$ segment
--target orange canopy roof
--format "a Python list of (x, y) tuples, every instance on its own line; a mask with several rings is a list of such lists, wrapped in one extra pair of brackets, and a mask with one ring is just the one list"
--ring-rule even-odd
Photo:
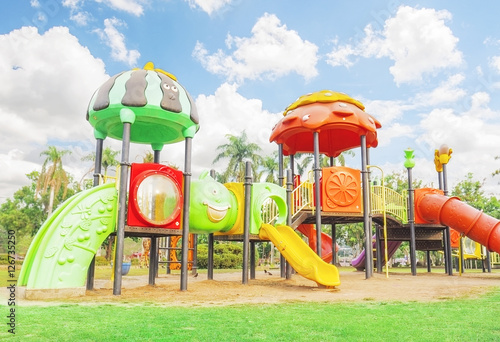
[(292, 155), (298, 153), (314, 153), (313, 132), (319, 132), (319, 153), (336, 158), (341, 152), (361, 146), (361, 136), (366, 136), (367, 147), (374, 147), (378, 146), (377, 129), (382, 126), (374, 117), (364, 111), (364, 107), (362, 103), (342, 93), (325, 90), (302, 96), (284, 111), (284, 116), (274, 127), (271, 134), (270, 141), (283, 145), (283, 155)]

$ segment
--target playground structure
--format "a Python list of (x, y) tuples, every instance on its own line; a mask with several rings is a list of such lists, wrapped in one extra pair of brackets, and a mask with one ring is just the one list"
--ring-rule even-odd
[[(409, 173), (409, 199), (381, 185), (370, 185), (368, 157), (369, 148), (378, 146), (377, 131), (382, 125), (366, 111), (361, 103), (345, 94), (325, 90), (303, 96), (289, 106), (271, 133), (270, 140), (279, 146), (279, 184), (253, 183), (249, 163), (244, 183), (219, 183), (205, 171), (198, 179), (191, 179), (191, 142), (199, 128), (199, 119), (192, 97), (177, 81), (176, 77), (148, 63), (144, 68), (121, 73), (111, 78), (96, 91), (89, 104), (87, 119), (93, 127), (96, 140), (95, 187), (77, 194), (62, 204), (40, 229), (28, 251), (17, 284), (26, 287), (26, 293), (48, 290), (93, 289), (93, 258), (104, 239), (110, 235), (116, 235), (113, 294), (121, 294), (123, 248), (124, 236), (151, 237), (149, 285), (155, 283), (159, 237), (181, 237), (180, 290), (186, 290), (190, 260), (189, 234), (209, 234), (209, 279), (213, 279), (213, 265), (210, 260), (215, 240), (243, 241), (243, 283), (248, 283), (248, 273), (255, 278), (255, 242), (272, 241), (287, 262), (282, 262), (281, 277), (291, 277), (291, 269), (322, 286), (331, 287), (341, 285), (338, 270), (333, 263), (336, 224), (363, 222), (365, 231), (365, 251), (352, 263), (371, 277), (375, 260), (378, 270), (402, 241), (410, 241), (412, 270), (416, 265), (415, 250), (443, 250), (449, 273), (452, 247), (449, 226), (476, 241), (491, 251), (500, 252), (500, 222), (437, 189), (411, 189), (412, 155), (408, 153), (406, 165)], [(101, 161), (103, 142), (106, 137), (122, 140), (122, 153), (119, 177), (116, 183), (100, 184)], [(185, 163), (183, 172), (159, 163), (161, 149), (166, 145), (185, 140)], [(314, 153), (314, 180), (294, 181), (294, 156), (298, 153)], [(129, 143), (151, 144), (154, 154), (154, 163), (129, 164)], [(361, 151), (361, 170), (337, 166), (332, 162), (341, 152), (360, 147)], [(330, 157), (332, 167), (319, 168), (319, 154)], [(331, 237), (316, 228), (326, 224), (332, 225)], [(284, 156), (290, 157), (290, 169), (284, 172)], [(295, 230), (307, 236), (309, 245), (302, 240)], [(445, 168), (450, 154), (441, 164)]]

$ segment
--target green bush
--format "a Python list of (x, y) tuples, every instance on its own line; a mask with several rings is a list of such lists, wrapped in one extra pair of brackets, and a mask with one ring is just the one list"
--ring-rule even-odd
[[(214, 245), (214, 269), (227, 269), (242, 268), (243, 260), (243, 249), (242, 244), (232, 243), (220, 243)], [(208, 266), (208, 244), (198, 244), (197, 251), (197, 264), (198, 268), (202, 269), (206, 269)], [(258, 261), (258, 250), (256, 256), (256, 261)]]
[(96, 256), (95, 261), (96, 266), (109, 266), (110, 264), (108, 260), (106, 260), (106, 258), (102, 256)]
[[(0, 265), (9, 265), (8, 256), (8, 254), (6, 253), (1, 253), (0, 256)], [(24, 260), (16, 259), (15, 262), (16, 265), (22, 265), (23, 261)]]

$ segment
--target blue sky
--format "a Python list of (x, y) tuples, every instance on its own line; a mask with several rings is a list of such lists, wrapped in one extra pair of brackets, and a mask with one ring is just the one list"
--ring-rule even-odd
[[(433, 162), (434, 150), (446, 142), (454, 151), (448, 169), (451, 187), (471, 172), (477, 180), (485, 180), (486, 194), (500, 195), (499, 179), (490, 174), (500, 168), (500, 119), (500, 23), (497, 17), (500, 7), (497, 1), (481, 1), (473, 5), (468, 1), (362, 1), (200, 0), (28, 0), (4, 2), (0, 17), (0, 156), (0, 203), (28, 181), (25, 174), (42, 167), (40, 153), (50, 144), (73, 151), (63, 162), (78, 181), (92, 165), (80, 159), (94, 150), (93, 130), (85, 119), (86, 108), (93, 93), (106, 79), (122, 71), (144, 66), (148, 61), (175, 75), (196, 101), (202, 127), (193, 140), (193, 170), (195, 176), (210, 168), (223, 169), (222, 163), (212, 165), (217, 146), (226, 142), (225, 134), (239, 135), (243, 131), (269, 155), (277, 146), (268, 142), (271, 129), (280, 118), (284, 109), (301, 95), (323, 89), (344, 92), (361, 101), (369, 112), (383, 124), (379, 134), (379, 146), (371, 151), (371, 163), (382, 167), (386, 173), (403, 170), (403, 149), (414, 148), (417, 162), (413, 176), (426, 184), (437, 183)], [(161, 160), (183, 166), (184, 143), (165, 146)], [(140, 161), (148, 145), (133, 145), (131, 161)], [(350, 166), (359, 167), (359, 150), (347, 161)], [(107, 139), (105, 145), (120, 150), (121, 142)]]

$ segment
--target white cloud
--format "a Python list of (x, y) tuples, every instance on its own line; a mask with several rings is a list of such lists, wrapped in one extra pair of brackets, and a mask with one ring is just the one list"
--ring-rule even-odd
[(365, 36), (359, 44), (355, 45), (349, 44), (336, 46), (327, 56), (327, 63), (333, 66), (343, 65), (349, 67), (353, 65), (352, 57), (360, 56), (366, 58), (378, 58), (387, 57), (394, 61), (394, 65), (389, 70), (397, 84), (420, 81), (425, 73), (433, 75), (443, 69), (459, 66), (463, 61), (462, 53), (457, 49), (458, 38), (454, 36), (451, 30), (445, 23), (451, 19), (451, 14), (445, 10), (437, 11), (433, 9), (418, 9), (407, 6), (400, 6), (395, 16), (385, 21), (384, 29), (380, 31), (375, 31), (370, 24), (364, 30)]
[(414, 106), (403, 101), (381, 100), (364, 100), (362, 101), (365, 106), (365, 111), (373, 116), (382, 123), (383, 126), (391, 123), (397, 120), (402, 119), (405, 111), (413, 108)]
[(85, 115), (88, 103), (93, 93), (107, 78), (102, 60), (94, 58), (86, 47), (81, 46), (76, 38), (70, 34), (67, 27), (53, 27), (41, 35), (35, 27), (25, 27), (0, 36), (0, 71), (2, 78), (0, 85), (0, 116), (2, 120), (0, 127), (0, 135), (2, 139), (0, 146), (0, 160), (2, 164), (2, 181), (0, 185), (0, 197), (9, 197), (12, 191), (29, 182), (23, 174), (36, 170), (36, 163), (40, 165), (42, 158), (38, 154), (50, 143), (74, 141), (83, 141), (92, 144), (92, 128), (85, 119)]
[[(212, 168), (212, 162), (218, 153), (217, 147), (228, 142), (225, 135), (229, 134), (239, 136), (245, 129), (249, 141), (261, 147), (263, 155), (270, 155), (278, 147), (274, 144), (269, 143), (269, 139), (273, 126), (281, 119), (281, 114), (268, 112), (262, 108), (262, 101), (258, 99), (248, 99), (238, 93), (236, 84), (223, 83), (213, 95), (199, 95), (195, 101), (200, 115), (200, 130), (193, 140), (193, 167), (208, 169)], [(224, 163), (218, 163), (218, 171), (224, 170)]]
[(94, 0), (97, 2), (105, 4), (110, 7), (114, 9), (120, 10), (136, 16), (141, 16), (144, 12), (143, 4), (146, 0)]
[(384, 146), (388, 146), (395, 141), (392, 140), (402, 137), (414, 137), (416, 136), (414, 128), (411, 125), (403, 124), (397, 122), (390, 125), (382, 127), (378, 132), (379, 147), (383, 148)]
[[(491, 173), (498, 168), (498, 162), (494, 160), (494, 156), (499, 155), (497, 146), (500, 146), (500, 137), (498, 133), (500, 126), (498, 122), (486, 120), (489, 118), (499, 117), (500, 113), (492, 111), (489, 107), (489, 96), (484, 93), (474, 93), (470, 99), (471, 106), (468, 110), (458, 113), (451, 109), (444, 108), (433, 110), (424, 116), (419, 127), (422, 131), (417, 142), (437, 149), (442, 144), (447, 144), (454, 151), (450, 165), (453, 169), (456, 176), (462, 177), (469, 172), (473, 173), (477, 179), (490, 178)], [(498, 189), (494, 192), (499, 193)]]
[(39, 164), (20, 159), (22, 152), (16, 149), (7, 152), (6, 154), (0, 153), (0, 167), (2, 170), (2, 177), (0, 177), (0, 203), (3, 203), (6, 199), (11, 197), (14, 192), (18, 190), (22, 186), (29, 184), (29, 181), (25, 175), (39, 168)]
[(500, 73), (500, 56), (495, 56), (491, 58), (489, 62), (491, 67), (498, 73)]
[(215, 12), (216, 12), (225, 6), (231, 4), (233, 0), (183, 0), (187, 2), (191, 8), (195, 8), (199, 7), (201, 9), (209, 15), (210, 15)]
[(86, 11), (81, 11), (80, 9), (84, 2), (84, 0), (63, 0), (62, 5), (70, 9), (70, 20), (74, 21), (77, 25), (82, 26), (86, 26), (91, 19), (92, 17), (90, 13)]
[(248, 38), (233, 37), (229, 34), (225, 42), (230, 50), (234, 44), (235, 50), (228, 56), (222, 49), (211, 55), (199, 41), (194, 48), (193, 54), (209, 72), (226, 76), (229, 81), (241, 82), (246, 79), (273, 78), (280, 77), (294, 72), (302, 76), (307, 80), (315, 77), (318, 73), (316, 66), (318, 59), (317, 52), (319, 47), (308, 41), (302, 40), (296, 31), (288, 30), (286, 25), (282, 25), (279, 19), (274, 15), (265, 13), (256, 23), (252, 29), (252, 36)]
[(368, 100), (367, 100), (362, 103), (366, 106), (365, 111), (373, 116), (382, 123), (382, 127), (378, 132), (379, 147), (389, 146), (396, 138), (402, 137), (415, 136), (414, 129), (411, 125), (402, 122), (405, 112), (405, 111), (413, 109), (413, 105), (405, 103), (401, 101)]
[(125, 44), (125, 36), (119, 32), (117, 28), (126, 26), (125, 22), (115, 18), (104, 19), (104, 29), (96, 29), (95, 31), (105, 43), (105, 44), (111, 48), (111, 56), (114, 60), (127, 63), (127, 65), (132, 67), (136, 65), (137, 61), (140, 57), (139, 51), (135, 50), (128, 50)]
[(85, 0), (63, 0), (62, 3), (63, 6), (66, 7), (70, 8), (72, 10), (77, 10), (83, 2)]
[(440, 83), (438, 87), (427, 93), (420, 93), (415, 96), (414, 102), (424, 107), (429, 106), (434, 106), (449, 103), (458, 102), (466, 95), (466, 91), (458, 86), (464, 81), (465, 77), (461, 74), (457, 74), (450, 77), (446, 80)]
[(86, 26), (91, 19), (91, 15), (87, 12), (78, 12), (74, 14), (71, 14), (69, 18), (80, 26)]

